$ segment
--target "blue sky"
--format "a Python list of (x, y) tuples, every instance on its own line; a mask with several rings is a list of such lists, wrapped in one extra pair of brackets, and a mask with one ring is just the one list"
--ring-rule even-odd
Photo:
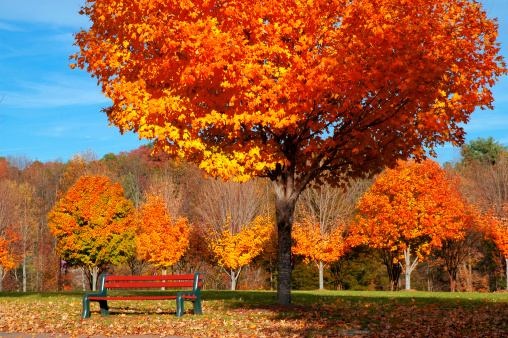
[[(34, 160), (47, 161), (61, 160), (65, 162), (73, 155), (91, 149), (100, 157), (109, 152), (129, 151), (147, 143), (132, 133), (121, 135), (116, 127), (108, 127), (107, 117), (100, 110), (110, 104), (102, 94), (95, 80), (85, 71), (69, 69), (69, 56), (77, 51), (72, 34), (89, 26), (87, 18), (77, 13), (85, 0), (0, 0), (0, 98), (4, 97), (0, 105), (0, 156), (23, 154)], [(473, 114), (470, 122), (465, 126), (467, 141), (478, 138), (492, 136), (503, 144), (508, 145), (508, 76), (504, 76), (493, 89), (495, 100), (493, 111), (479, 111)], [(482, 0), (489, 15), (499, 19), (499, 39), (502, 48), (501, 53), (508, 61), (508, 0)], [(437, 150), (439, 162), (458, 160), (460, 151), (449, 145)]]

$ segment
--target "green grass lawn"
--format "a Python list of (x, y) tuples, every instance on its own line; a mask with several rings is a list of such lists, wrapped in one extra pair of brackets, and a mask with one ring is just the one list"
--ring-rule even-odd
[[(108, 334), (112, 336), (127, 333), (137, 334), (180, 335), (198, 337), (333, 337), (341, 336), (404, 337), (508, 337), (508, 293), (465, 293), (395, 292), (330, 291), (293, 291), (293, 306), (276, 306), (276, 292), (260, 291), (202, 291), (204, 316), (193, 316), (191, 303), (186, 303), (185, 315), (179, 318), (175, 317), (176, 301), (110, 301), (110, 317), (100, 317), (98, 303), (92, 302), (92, 318), (81, 320), (83, 292), (6, 293), (0, 293), (0, 332), (49, 332), (79, 334)], [(154, 291), (141, 292), (148, 295)]]

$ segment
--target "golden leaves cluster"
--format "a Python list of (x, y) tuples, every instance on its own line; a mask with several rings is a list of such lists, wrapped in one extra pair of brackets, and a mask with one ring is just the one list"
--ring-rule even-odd
[(217, 238), (211, 239), (210, 244), (212, 250), (220, 266), (226, 269), (236, 270), (248, 264), (257, 256), (261, 253), (264, 247), (265, 243), (269, 241), (273, 228), (273, 221), (269, 216), (261, 215), (254, 219), (251, 223), (242, 228), (237, 234), (232, 234), (227, 223), (222, 233), (218, 234)]

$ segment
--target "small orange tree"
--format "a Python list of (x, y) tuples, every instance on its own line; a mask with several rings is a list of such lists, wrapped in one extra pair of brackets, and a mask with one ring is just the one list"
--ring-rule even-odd
[(167, 268), (180, 260), (189, 246), (189, 226), (185, 218), (181, 218), (177, 220), (173, 220), (167, 212), (163, 197), (151, 194), (147, 196), (147, 200), (142, 206), (138, 213), (137, 219), (138, 225), (138, 233), (136, 237), (136, 245), (138, 257), (147, 261), (163, 269), (163, 274), (165, 274)]
[(101, 176), (82, 176), (57, 203), (48, 215), (48, 223), (53, 234), (58, 239), (57, 250), (62, 258), (74, 265), (80, 265), (88, 268), (92, 276), (92, 289), (95, 290), (100, 266), (108, 263), (117, 264), (124, 262), (135, 253), (134, 237), (135, 233), (135, 227), (132, 203), (123, 196), (123, 189), (119, 183), (112, 184), (111, 179)]
[[(394, 264), (403, 260), (406, 278), (406, 289), (410, 289), (410, 276), (417, 264), (427, 256), (432, 248), (441, 246), (442, 239), (457, 239), (463, 236), (463, 223), (469, 219), (465, 205), (456, 186), (456, 182), (450, 179), (445, 171), (441, 168), (437, 162), (429, 160), (419, 163), (412, 161), (401, 162), (393, 169), (388, 169), (378, 177), (371, 188), (358, 202), (359, 214), (351, 229), (351, 236), (352, 242), (358, 244), (363, 243), (375, 248), (392, 252)], [(411, 262), (411, 254), (417, 257)]]
[(0, 232), (0, 292), (4, 291), (3, 290), (3, 280), (7, 274), (8, 271), (16, 267), (20, 263), (21, 255), (15, 253), (14, 247), (18, 244), (19, 245), (20, 236), (12, 227), (8, 227), (2, 234)]
[(235, 290), (237, 280), (241, 272), (243, 266), (248, 264), (261, 253), (264, 247), (265, 243), (269, 241), (273, 226), (272, 220), (266, 216), (258, 216), (252, 222), (245, 226), (237, 233), (233, 235), (228, 226), (229, 218), (222, 233), (218, 234), (212, 231), (210, 234), (210, 247), (215, 256), (219, 264), (230, 277), (231, 281), (231, 290)]
[(319, 272), (319, 289), (324, 289), (324, 281), (323, 276), (326, 265), (332, 262), (339, 260), (344, 254), (347, 249), (347, 245), (344, 237), (344, 233), (346, 229), (346, 223), (340, 223), (333, 227), (326, 229), (319, 223), (314, 223), (307, 216), (300, 221), (295, 221), (292, 235), (295, 242), (291, 250), (295, 254), (305, 256), (307, 262), (310, 260), (316, 264)]

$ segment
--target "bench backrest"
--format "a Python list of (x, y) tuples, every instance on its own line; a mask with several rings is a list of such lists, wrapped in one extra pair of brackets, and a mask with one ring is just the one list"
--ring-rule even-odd
[(191, 288), (195, 291), (200, 290), (202, 283), (202, 273), (197, 273), (193, 275), (158, 275), (136, 276), (111, 276), (104, 273), (101, 277), (100, 290), (115, 288), (158, 288), (162, 287), (171, 288)]

